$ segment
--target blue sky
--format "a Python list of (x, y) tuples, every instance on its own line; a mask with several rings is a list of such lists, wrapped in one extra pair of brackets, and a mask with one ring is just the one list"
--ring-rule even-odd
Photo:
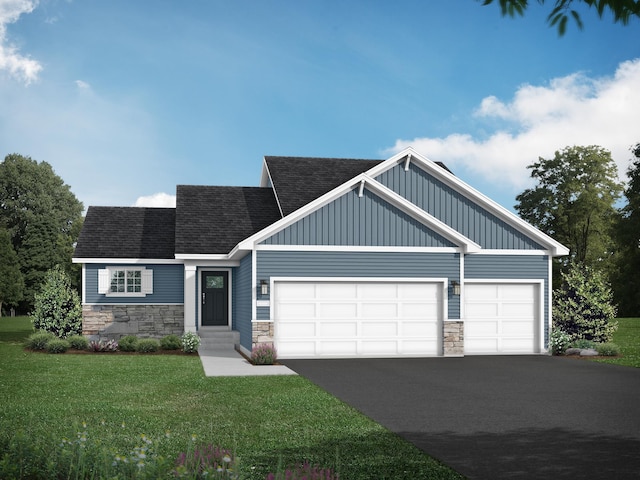
[(581, 10), (585, 28), (581, 32), (572, 23), (563, 38), (545, 23), (548, 10), (533, 2), (524, 18), (501, 18), (497, 4), (485, 7), (475, 0), (384, 1), (166, 0), (145, 1), (97, 0), (0, 0), (0, 156), (15, 152), (50, 163), (86, 207), (90, 205), (161, 205), (175, 193), (176, 184), (258, 185), (263, 155), (386, 158), (409, 144), (434, 161), (444, 161), (457, 176), (511, 210), (516, 195), (531, 184), (526, 166), (569, 145), (601, 145), (611, 151), (623, 177), (631, 156), (628, 147), (640, 141), (640, 21), (634, 19), (629, 26), (614, 25), (609, 15), (599, 21), (594, 11)]

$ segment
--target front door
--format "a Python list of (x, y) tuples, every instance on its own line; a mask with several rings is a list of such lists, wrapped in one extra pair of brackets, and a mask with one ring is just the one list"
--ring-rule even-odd
[(229, 275), (227, 271), (204, 271), (202, 274), (202, 326), (228, 326), (228, 279)]

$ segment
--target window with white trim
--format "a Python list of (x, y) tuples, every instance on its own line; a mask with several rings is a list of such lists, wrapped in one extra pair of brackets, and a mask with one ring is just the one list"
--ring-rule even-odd
[(144, 267), (128, 267), (120, 266), (118, 267), (109, 267), (98, 270), (98, 293), (104, 294), (108, 296), (113, 296), (124, 297), (129, 296), (142, 297), (147, 295), (153, 293), (153, 271)]

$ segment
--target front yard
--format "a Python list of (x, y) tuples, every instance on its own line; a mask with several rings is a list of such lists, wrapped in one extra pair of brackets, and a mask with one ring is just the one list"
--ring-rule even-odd
[(640, 318), (620, 318), (617, 332), (615, 333), (612, 341), (620, 347), (621, 356), (618, 358), (599, 358), (595, 361), (606, 363), (640, 368)]
[[(142, 356), (76, 355), (56, 355), (24, 351), (22, 343), (31, 330), (27, 318), (10, 319), (2, 318), (0, 325), (0, 469), (12, 442), (19, 438), (30, 446), (28, 452), (46, 452), (70, 439), (74, 442), (86, 441), (103, 446), (103, 450), (113, 456), (132, 451), (146, 438), (163, 457), (173, 459), (181, 453), (200, 446), (213, 445), (232, 450), (239, 459), (240, 470), (246, 478), (264, 479), (269, 472), (275, 472), (280, 461), (285, 466), (308, 461), (334, 470), (344, 479), (456, 479), (461, 477), (405, 441), (302, 378), (296, 376), (224, 378), (206, 378), (198, 356), (160, 355)], [(24, 473), (27, 468), (43, 473), (47, 465), (31, 465), (48, 459), (24, 458)]]

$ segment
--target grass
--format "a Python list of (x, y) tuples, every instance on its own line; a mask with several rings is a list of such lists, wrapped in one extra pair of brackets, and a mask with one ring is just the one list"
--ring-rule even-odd
[(618, 318), (619, 325), (618, 329), (614, 335), (612, 342), (619, 346), (621, 355), (619, 358), (598, 358), (594, 361), (611, 364), (621, 365), (640, 368), (640, 318)]
[(278, 464), (294, 465), (306, 460), (338, 472), (343, 479), (459, 479), (458, 474), (303, 378), (295, 376), (205, 378), (198, 356), (154, 355), (148, 356), (54, 355), (25, 351), (21, 344), (32, 331), (28, 318), (0, 318), (0, 446), (7, 444), (7, 436), (19, 431), (34, 441), (45, 438), (61, 439), (74, 436), (84, 421), (89, 435), (119, 451), (130, 451), (143, 433), (151, 439), (162, 439), (163, 454), (173, 459), (186, 450), (193, 437), (200, 445), (212, 444), (233, 450), (248, 478), (264, 479), (267, 473), (275, 471)]

